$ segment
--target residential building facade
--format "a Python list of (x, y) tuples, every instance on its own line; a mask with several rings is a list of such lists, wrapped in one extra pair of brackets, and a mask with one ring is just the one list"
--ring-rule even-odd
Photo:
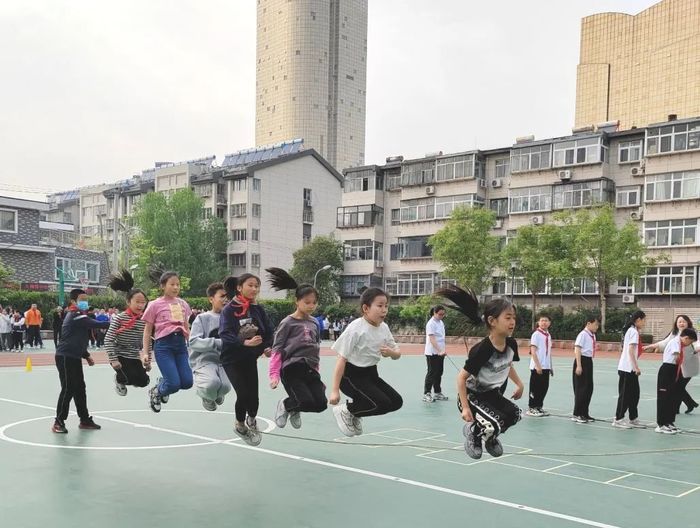
[(577, 127), (610, 121), (619, 121), (621, 129), (644, 127), (673, 115), (680, 119), (700, 116), (700, 99), (697, 88), (700, 84), (700, 5), (697, 0), (664, 0), (636, 15), (620, 13), (600, 13), (583, 19), (581, 26), (580, 60), (577, 71), (577, 89), (575, 122)]
[[(650, 328), (661, 333), (672, 317), (669, 307), (700, 318), (699, 294), (700, 234), (700, 118), (667, 122), (619, 133), (610, 127), (580, 129), (570, 136), (536, 141), (531, 137), (521, 138), (508, 148), (450, 154), (434, 154), (418, 159), (388, 158), (385, 165), (347, 169), (342, 204), (337, 213), (337, 235), (345, 246), (344, 296), (358, 296), (361, 286), (380, 285), (395, 297), (403, 298), (429, 294), (447, 281), (438, 262), (434, 261), (426, 240), (444, 226), (455, 206), (488, 207), (496, 212), (497, 222), (493, 233), (507, 243), (522, 225), (550, 223), (555, 212), (605, 203), (615, 204), (617, 222), (635, 221), (650, 253), (670, 255), (670, 262), (647, 270), (647, 274), (635, 283), (614, 284), (609, 292), (611, 305), (637, 304), (650, 313)], [(543, 304), (596, 305), (598, 292), (595, 283), (575, 279), (566, 285), (549, 284), (542, 300)], [(506, 272), (494, 272), (492, 289), (486, 295), (516, 296), (518, 302), (529, 303), (529, 294), (522, 279)]]
[(338, 170), (364, 164), (365, 137), (367, 32), (368, 0), (259, 0), (257, 4), (256, 124), (256, 144), (261, 145), (285, 140), (289, 138), (303, 138), (306, 146), (316, 150)]

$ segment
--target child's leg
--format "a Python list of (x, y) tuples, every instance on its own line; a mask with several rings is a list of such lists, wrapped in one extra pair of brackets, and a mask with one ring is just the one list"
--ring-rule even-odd
[(497, 436), (503, 433), (518, 422), (521, 418), (521, 411), (519, 407), (512, 402), (501, 395), (499, 390), (495, 389), (484, 393), (470, 393), (470, 406), (476, 422), (483, 432), (483, 437)]
[(435, 393), (442, 393), (441, 386), (441, 381), (443, 374), (444, 370), (444, 366), (445, 356), (441, 356), (437, 355), (439, 356), (435, 356), (435, 370), (433, 382), (433, 389)]
[(193, 374), (189, 362), (188, 352), (186, 343), (183, 337), (178, 337), (178, 341), (176, 342), (175, 359), (175, 363), (180, 381), (179, 389), (184, 390), (190, 389), (193, 385)]
[(657, 425), (662, 426), (669, 425), (675, 421), (675, 393), (672, 386), (675, 384), (676, 366), (664, 362), (659, 369), (657, 377)]
[(68, 384), (66, 372), (65, 356), (55, 355), (55, 363), (58, 371), (61, 388), (57, 404), (56, 417), (59, 420), (64, 421), (67, 419), (69, 412), (70, 402), (72, 398), (72, 393)]
[(194, 385), (196, 390), (196, 394), (201, 398), (205, 400), (214, 401), (218, 396), (220, 381), (217, 373), (218, 367), (215, 363), (205, 363), (199, 367), (193, 372), (194, 380)]
[(259, 402), (258, 393), (258, 383), (257, 360), (254, 358), (237, 361), (236, 363), (224, 366), (227, 375), (237, 395), (237, 400), (235, 406), (236, 420), (240, 422), (244, 421), (247, 414), (254, 418), (257, 414)]
[(437, 356), (426, 355), (427, 370), (425, 378), (424, 387), (424, 394), (431, 393), (433, 384), (434, 376), (434, 363), (432, 358)]
[(640, 392), (639, 377), (634, 373), (628, 373), (628, 385), (630, 389), (629, 404), (629, 419), (634, 420), (638, 418), (638, 405), (640, 397)]
[(532, 369), (530, 374), (529, 391), (529, 408), (536, 409), (542, 406), (541, 395), (541, 382), (544, 375), (544, 369), (542, 375), (538, 374), (536, 370)]
[(401, 407), (403, 402), (401, 396), (388, 384), (379, 378), (376, 366), (363, 368), (353, 367), (349, 370), (346, 364), (346, 375), (342, 378), (340, 387), (343, 393), (352, 398), (353, 402), (347, 405), (348, 411), (356, 417), (361, 417), (381, 415), (397, 410)]
[[(64, 372), (65, 380), (68, 392), (72, 397), (76, 407), (77, 414), (82, 422), (89, 420), (90, 416), (87, 407), (86, 389), (81, 358), (72, 358), (64, 357)], [(59, 417), (64, 421), (67, 417), (70, 399), (66, 398), (64, 419), (64, 416)]]
[(240, 368), (240, 361), (233, 364), (228, 364), (224, 365), (225, 371), (233, 387), (237, 397), (235, 404), (235, 417), (238, 422), (245, 422), (246, 412), (245, 400), (247, 392), (247, 386), (245, 377), (243, 374), (243, 369)]
[(377, 400), (379, 407), (375, 412), (375, 415), (387, 414), (399, 410), (403, 404), (403, 400), (401, 396), (397, 391), (381, 378), (377, 375), (376, 384), (377, 388), (381, 391), (384, 396), (384, 398)]
[(127, 358), (120, 356), (118, 358), (123, 368), (117, 371), (117, 381), (125, 385), (131, 385), (137, 387), (145, 387), (149, 384), (150, 379), (140, 360), (132, 358)]
[(628, 394), (629, 390), (627, 380), (626, 372), (622, 371), (618, 371), (618, 399), (616, 411), (616, 420), (620, 420), (623, 419), (629, 407), (628, 402)]
[(325, 396), (325, 388), (318, 373), (304, 364), (296, 364), (288, 367), (282, 370), (281, 377), (282, 382), (289, 396), (284, 402), (285, 408), (288, 412), (321, 412), (327, 408), (327, 400)]
[(541, 385), (540, 404), (539, 408), (543, 408), (542, 407), (544, 403), (544, 400), (548, 392), (551, 374), (551, 369), (543, 369), (541, 377)]
[(175, 354), (169, 342), (168, 337), (156, 340), (154, 348), (154, 355), (157, 364), (162, 376), (162, 378), (158, 387), (158, 391), (161, 396), (169, 395), (175, 393), (180, 389), (181, 383), (175, 358)]
[(217, 398), (222, 398), (232, 390), (232, 386), (228, 377), (224, 369), (221, 365), (216, 365), (216, 374), (219, 380), (219, 388)]

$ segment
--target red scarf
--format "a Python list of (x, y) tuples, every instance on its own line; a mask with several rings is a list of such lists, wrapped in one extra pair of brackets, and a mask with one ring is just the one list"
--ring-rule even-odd
[(234, 312), (235, 317), (244, 317), (248, 312), (250, 307), (251, 301), (247, 298), (238, 293), (234, 299), (241, 308), (240, 312)]
[(596, 349), (597, 345), (596, 338), (595, 334), (587, 330), (586, 331), (588, 335), (589, 335), (592, 340), (592, 357), (595, 357)]
[(536, 331), (545, 336), (545, 356), (546, 358), (549, 354), (549, 341), (550, 335), (549, 333), (544, 331), (539, 328), (538, 327)]
[(116, 331), (117, 334), (121, 333), (134, 327), (141, 318), (142, 314), (137, 314), (129, 308), (127, 308), (124, 313), (126, 313), (130, 317), (129, 320), (119, 327)]

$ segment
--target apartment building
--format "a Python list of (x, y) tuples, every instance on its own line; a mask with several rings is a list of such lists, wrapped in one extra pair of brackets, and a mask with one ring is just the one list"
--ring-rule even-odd
[[(639, 281), (612, 285), (610, 292), (611, 305), (636, 304), (652, 313), (653, 325), (664, 325), (670, 320), (669, 307), (698, 316), (698, 268), (700, 264), (700, 236), (698, 229), (700, 211), (700, 119), (672, 120), (640, 129), (618, 131), (610, 124), (578, 129), (570, 136), (540, 140), (525, 136), (506, 148), (450, 154), (434, 154), (418, 159), (388, 158), (385, 165), (347, 169), (342, 204), (337, 213), (337, 232), (345, 247), (344, 296), (355, 297), (362, 286), (381, 285), (398, 298), (428, 294), (445, 281), (440, 265), (432, 259), (428, 238), (442, 228), (455, 206), (488, 207), (495, 211), (498, 219), (493, 233), (506, 243), (522, 225), (549, 223), (556, 211), (605, 203), (614, 203), (618, 222), (635, 221), (650, 253), (667, 253), (672, 262), (649, 269)], [(541, 301), (546, 304), (595, 305), (598, 293), (595, 284), (580, 279), (563, 286), (550, 285)], [(527, 305), (530, 296), (521, 278), (495, 272), (492, 289), (484, 294), (514, 296)]]

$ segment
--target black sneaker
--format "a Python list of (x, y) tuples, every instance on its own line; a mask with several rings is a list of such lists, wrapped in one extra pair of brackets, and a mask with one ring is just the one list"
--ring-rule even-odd
[(55, 433), (65, 434), (69, 432), (67, 430), (63, 421), (58, 419), (55, 419), (54, 423), (51, 429), (52, 432)]
[(491, 436), (490, 438), (484, 441), (484, 446), (489, 454), (493, 457), (499, 457), (503, 455), (503, 447), (499, 439), (495, 436)]
[(158, 413), (161, 411), (161, 398), (158, 392), (157, 385), (150, 389), (147, 393), (149, 405), (153, 412)]
[(686, 409), (685, 414), (690, 414), (692, 413), (694, 409), (698, 407), (698, 404), (694, 404), (696, 405), (690, 406)]
[(463, 429), (463, 433), (466, 438), (464, 444), (464, 448), (468, 456), (473, 459), (480, 459), (483, 453), (482, 440), (479, 432), (477, 432), (473, 422), (465, 425)]
[(87, 417), (89, 418), (83, 421), (82, 419), (79, 425), (79, 429), (84, 430), (100, 430), (101, 428), (102, 427), (94, 422), (92, 417)]

